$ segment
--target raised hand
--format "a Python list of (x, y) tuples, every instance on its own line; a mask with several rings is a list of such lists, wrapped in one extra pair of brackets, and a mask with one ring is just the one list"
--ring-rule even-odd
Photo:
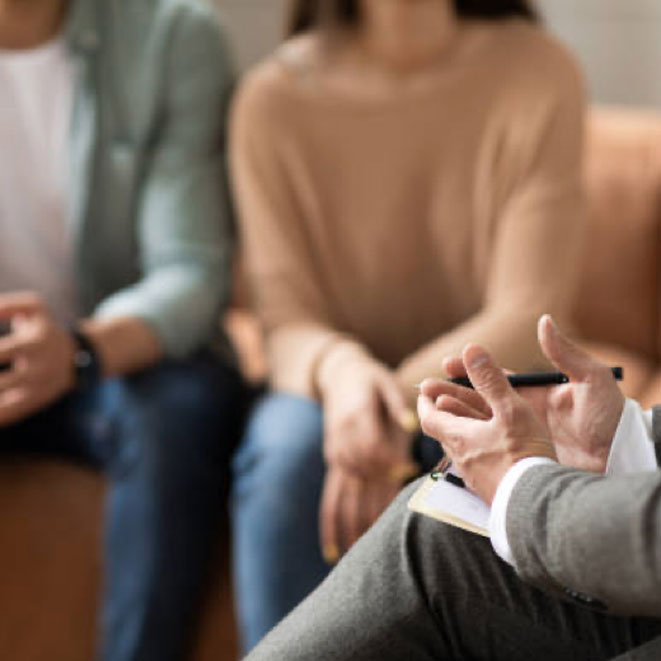
[[(566, 465), (593, 472), (603, 473), (624, 404), (624, 398), (608, 366), (598, 361), (567, 338), (557, 327), (549, 316), (545, 315), (539, 322), (538, 335), (541, 348), (550, 361), (570, 378), (570, 383), (557, 386), (517, 389), (518, 394), (531, 405), (539, 420), (543, 422), (556, 450), (559, 461)], [(471, 417), (489, 416), (488, 406), (479, 393), (438, 380), (428, 380), (424, 385), (425, 394), (437, 401), (440, 409)], [(466, 368), (461, 358), (452, 358), (444, 362), (444, 370), (452, 377), (466, 375)]]
[[(502, 370), (485, 350), (472, 344), (463, 351), (463, 363), (476, 392), (484, 401), (483, 406), (490, 411), (490, 417), (473, 405), (448, 395), (441, 395), (435, 398), (427, 389), (428, 384), (424, 384), (418, 403), (418, 410), (423, 430), (429, 435), (439, 440), (448, 456), (455, 464), (467, 485), (487, 503), (491, 503), (500, 482), (511, 466), (521, 459), (528, 457), (544, 457), (555, 458), (555, 452), (546, 427), (536, 416), (531, 405), (513, 390)], [(478, 414), (468, 416), (466, 412), (457, 409), (467, 405)]]

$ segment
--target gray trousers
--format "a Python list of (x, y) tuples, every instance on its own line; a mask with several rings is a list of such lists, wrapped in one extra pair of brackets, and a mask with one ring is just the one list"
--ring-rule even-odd
[(333, 660), (400, 661), (490, 659), (508, 661), (586, 661), (611, 659), (661, 635), (661, 620), (614, 618), (549, 596), (521, 581), (512, 569), (495, 555), (488, 540), (407, 511), (407, 502), (418, 482), (406, 489), (367, 534), (352, 549), (320, 587), (265, 638), (249, 656), (249, 661), (329, 661)]

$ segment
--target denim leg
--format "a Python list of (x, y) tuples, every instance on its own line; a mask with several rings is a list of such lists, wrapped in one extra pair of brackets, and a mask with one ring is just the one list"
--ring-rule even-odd
[(242, 444), (233, 461), (232, 507), (235, 585), (240, 629), (245, 650), (251, 649), (262, 637), (323, 580), (329, 570), (322, 558), (318, 534), (318, 512), (325, 469), (322, 451), (323, 423), (321, 408), (314, 401), (283, 394), (270, 394), (258, 402), (251, 416)]
[(101, 658), (105, 661), (181, 661), (187, 651), (196, 620), (204, 579), (212, 557), (222, 501), (224, 468), (227, 464), (238, 404), (239, 380), (233, 370), (205, 361), (191, 361), (184, 363), (167, 363), (139, 375), (108, 382), (100, 392), (98, 405), (107, 417), (115, 446), (107, 465), (110, 487), (107, 505), (106, 562), (106, 581), (102, 628), (103, 642)]

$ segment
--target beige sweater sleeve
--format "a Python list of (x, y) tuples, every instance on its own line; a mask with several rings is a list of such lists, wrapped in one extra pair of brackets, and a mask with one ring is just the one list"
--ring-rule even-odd
[(521, 113), (519, 121), (512, 124), (517, 132), (513, 184), (496, 222), (482, 309), (475, 315), (405, 359), (397, 371), (402, 384), (417, 384), (427, 377), (442, 374), (441, 362), (444, 357), (460, 355), (467, 343), (478, 343), (488, 348), (502, 365), (514, 370), (530, 370), (547, 365), (538, 345), (536, 334), (537, 319), (544, 313), (552, 313), (560, 323), (565, 323), (572, 302), (583, 230), (584, 205), (582, 179), (582, 161), (585, 106), (582, 79), (573, 62), (562, 60), (560, 71), (554, 70), (555, 89), (549, 90), (547, 81), (530, 113)]
[(367, 354), (367, 350), (353, 340), (334, 329), (328, 314), (314, 261), (308, 244), (309, 236), (295, 195), (292, 190), (296, 165), (288, 155), (285, 136), (273, 128), (287, 123), (272, 121), (273, 115), (283, 111), (278, 102), (278, 91), (272, 89), (270, 82), (258, 72), (245, 81), (235, 100), (231, 124), (230, 166), (238, 210), (241, 239), (250, 283), (257, 312), (264, 327), (271, 384), (275, 389), (315, 398), (319, 397), (316, 374), (321, 362), (336, 351), (348, 349)]

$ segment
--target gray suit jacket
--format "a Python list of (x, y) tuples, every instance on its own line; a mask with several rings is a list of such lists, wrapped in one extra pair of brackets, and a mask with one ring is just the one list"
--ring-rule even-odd
[[(523, 579), (588, 607), (626, 616), (645, 616), (661, 618), (661, 472), (606, 478), (559, 466), (539, 466), (525, 473), (513, 492), (508, 511), (507, 530), (518, 572)], [(661, 658), (661, 638), (619, 658), (644, 661)], [(656, 457), (661, 457), (661, 408), (654, 411), (654, 434), (658, 449)]]

